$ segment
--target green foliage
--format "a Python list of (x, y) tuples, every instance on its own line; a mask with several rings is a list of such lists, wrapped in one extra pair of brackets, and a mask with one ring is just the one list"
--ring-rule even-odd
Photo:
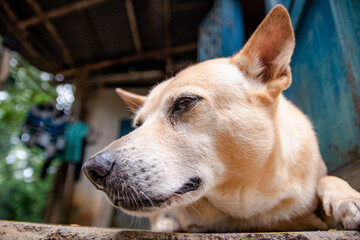
[(44, 180), (40, 179), (41, 169), (46, 157), (45, 153), (40, 148), (33, 148), (29, 149), (19, 138), (21, 128), (26, 118), (26, 114), (34, 104), (39, 104), (51, 101), (55, 101), (57, 95), (55, 89), (46, 81), (41, 78), (42, 73), (34, 67), (30, 65), (17, 55), (13, 57), (13, 65), (5, 91), (2, 91), (3, 98), (0, 101), (0, 185), (1, 192), (0, 197), (0, 219), (42, 222), (43, 211), (46, 205), (47, 196), (51, 183), (51, 175)]
[(40, 174), (44, 160), (44, 155), (42, 150), (38, 148), (34, 148), (28, 149), (20, 143), (20, 146), (13, 147), (8, 156), (8, 163), (11, 158), (15, 161), (11, 164), (0, 164), (0, 188), (2, 189), (2, 193), (0, 196), (0, 219), (16, 220), (21, 221), (41, 222), (43, 217), (43, 211), (46, 205), (47, 196), (51, 183), (51, 176), (44, 180), (40, 179)]

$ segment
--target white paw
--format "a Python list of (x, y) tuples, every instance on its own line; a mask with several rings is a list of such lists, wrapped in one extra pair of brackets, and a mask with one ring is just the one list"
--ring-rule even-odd
[(166, 214), (159, 214), (161, 215), (157, 216), (156, 220), (151, 222), (151, 230), (155, 232), (175, 232), (180, 230), (180, 227), (176, 219), (173, 217)]
[(357, 198), (339, 198), (333, 199), (329, 201), (324, 202), (324, 208), (325, 212), (328, 216), (332, 216), (337, 223), (341, 223), (344, 229), (349, 230), (360, 230), (360, 198), (355, 197)]

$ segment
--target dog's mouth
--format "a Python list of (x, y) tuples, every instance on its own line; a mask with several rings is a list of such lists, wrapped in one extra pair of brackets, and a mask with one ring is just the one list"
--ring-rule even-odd
[(202, 181), (201, 180), (199, 177), (195, 177), (190, 179), (189, 180), (189, 181), (183, 184), (175, 193), (181, 195), (186, 193), (189, 192), (197, 190), (200, 186)]
[(165, 207), (171, 205), (173, 200), (178, 198), (187, 193), (198, 190), (202, 183), (202, 181), (199, 177), (195, 177), (190, 179), (182, 185), (179, 189), (169, 196), (165, 197), (161, 197), (155, 198), (150, 197), (141, 191), (137, 191), (131, 187), (126, 193), (122, 192), (114, 194), (108, 194), (109, 199), (110, 199), (114, 206), (121, 208), (128, 211), (133, 211), (150, 212), (154, 208)]

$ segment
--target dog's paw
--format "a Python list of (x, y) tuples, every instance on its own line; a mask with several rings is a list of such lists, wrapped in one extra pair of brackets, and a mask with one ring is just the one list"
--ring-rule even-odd
[(333, 199), (330, 201), (324, 202), (324, 209), (327, 216), (332, 216), (336, 222), (341, 224), (344, 229), (349, 230), (360, 230), (360, 195), (359, 198), (339, 198)]
[(170, 214), (166, 213), (162, 213), (160, 214), (154, 218), (151, 219), (151, 230), (155, 232), (175, 232), (180, 231), (180, 227), (178, 222), (176, 218)]
[[(360, 230), (360, 193), (354, 189), (345, 181), (337, 177), (331, 176), (323, 176), (319, 181), (317, 191), (318, 195), (322, 201), (324, 210), (326, 214), (332, 221), (328, 223), (330, 227), (334, 227), (337, 228), (340, 224), (344, 229), (351, 230)], [(335, 221), (335, 226), (333, 221)]]

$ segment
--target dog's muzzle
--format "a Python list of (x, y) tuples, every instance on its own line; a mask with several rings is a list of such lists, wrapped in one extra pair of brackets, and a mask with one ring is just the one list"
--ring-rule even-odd
[[(176, 191), (163, 194), (152, 193), (148, 189), (141, 187), (138, 180), (131, 178), (135, 174), (130, 167), (125, 165), (121, 162), (115, 162), (114, 153), (105, 151), (94, 156), (85, 162), (82, 169), (84, 173), (97, 189), (107, 193), (109, 200), (116, 206), (131, 211), (147, 211), (153, 207), (159, 207), (171, 204), (172, 198), (176, 196), (180, 196), (192, 191), (196, 191), (202, 184), (202, 180), (198, 177), (194, 177), (190, 178), (178, 186)], [(154, 176), (144, 179), (144, 181), (152, 181), (152, 177), (155, 177), (156, 173), (152, 175)], [(149, 169), (148, 167), (144, 166), (143, 169)]]

